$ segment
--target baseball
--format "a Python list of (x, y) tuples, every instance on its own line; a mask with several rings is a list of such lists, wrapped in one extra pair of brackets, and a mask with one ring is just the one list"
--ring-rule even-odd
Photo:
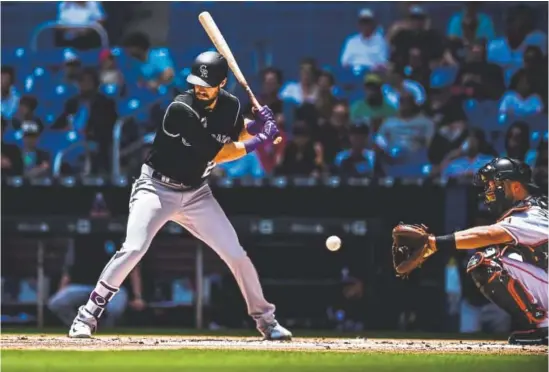
[(333, 236), (328, 237), (326, 241), (326, 247), (331, 251), (336, 251), (340, 249), (341, 245), (341, 239), (337, 236), (333, 235)]

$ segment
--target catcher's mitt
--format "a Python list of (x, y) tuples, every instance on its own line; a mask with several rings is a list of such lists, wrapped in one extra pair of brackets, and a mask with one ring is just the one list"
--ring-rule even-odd
[(426, 225), (416, 225), (400, 223), (393, 230), (392, 234), (393, 240), (392, 251), (394, 268), (398, 276), (405, 277), (412, 271), (423, 263), (427, 258), (436, 252), (429, 247), (428, 241), (429, 235)]

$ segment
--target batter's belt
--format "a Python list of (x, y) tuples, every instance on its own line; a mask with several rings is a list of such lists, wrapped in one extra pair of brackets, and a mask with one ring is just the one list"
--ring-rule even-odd
[(178, 190), (187, 190), (196, 189), (196, 187), (190, 186), (182, 183), (164, 175), (161, 173), (155, 170), (147, 164), (143, 164), (142, 168), (141, 173), (146, 175), (154, 179), (164, 185), (171, 188)]

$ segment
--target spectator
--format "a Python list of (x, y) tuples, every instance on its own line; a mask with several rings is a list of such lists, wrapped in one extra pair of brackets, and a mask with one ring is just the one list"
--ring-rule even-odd
[(528, 125), (526, 122), (518, 121), (512, 124), (508, 129), (505, 136), (505, 152), (501, 155), (519, 160), (526, 163), (533, 168), (535, 164), (536, 156), (536, 151), (530, 148), (530, 130)]
[(538, 185), (543, 186), (542, 189), (547, 190), (548, 174), (548, 144), (547, 139), (539, 143), (536, 156), (535, 165), (533, 171), (533, 176), (534, 180)]
[(366, 148), (367, 147), (369, 131), (368, 127), (364, 125), (353, 125), (350, 129), (350, 149), (338, 153), (335, 159), (335, 163), (336, 171), (341, 175), (354, 177), (373, 176), (375, 165), (375, 152)]
[(349, 146), (348, 132), (350, 124), (349, 105), (344, 101), (339, 101), (332, 107), (332, 113), (329, 120), (319, 120), (314, 132), (315, 141), (321, 145), (323, 150), (323, 157), (326, 164), (333, 164), (336, 154)]
[(463, 10), (454, 14), (451, 18), (448, 25), (447, 36), (451, 38), (471, 40), (479, 39), (492, 40), (495, 36), (494, 26), (492, 20), (489, 15), (479, 12), (480, 2), (474, 1), (468, 1), (465, 5)]
[(490, 146), (487, 143), (484, 132), (480, 128), (475, 128), (470, 131), (470, 135), (464, 142), (461, 147), (462, 156), (459, 157), (449, 162), (444, 168), (442, 173), (444, 177), (474, 176), (475, 173), (483, 166), (494, 158), (493, 156), (486, 153), (486, 149)]
[(80, 59), (78, 55), (74, 51), (70, 50), (66, 50), (64, 53), (63, 75), (60, 81), (66, 84), (78, 84), (79, 79), (82, 72), (82, 64)]
[(379, 29), (373, 12), (369, 9), (365, 8), (360, 11), (358, 23), (359, 33), (349, 36), (345, 42), (341, 56), (340, 63), (345, 68), (365, 68), (371, 71), (375, 71), (383, 69), (387, 63), (388, 55), (388, 48), (387, 43)]
[(400, 105), (397, 116), (393, 116), (386, 119), (381, 126), (376, 141), (377, 145), (383, 150), (388, 153), (399, 158), (402, 162), (410, 155), (423, 151), (427, 152), (430, 143), (435, 131), (435, 126), (432, 120), (420, 113), (420, 109), (411, 93), (407, 91), (402, 91), (400, 99)]
[(4, 133), (8, 125), (7, 121), (2, 115), (1, 122), (2, 137), (1, 148), (1, 173), (2, 177), (7, 176), (21, 176), (23, 173), (23, 168), (22, 155), (18, 145), (5, 143), (3, 139)]
[(430, 163), (436, 166), (440, 165), (443, 160), (450, 154), (456, 150), (456, 156), (460, 155), (459, 149), (462, 143), (464, 142), (468, 135), (466, 116), (461, 104), (457, 101), (452, 104), (450, 104), (442, 110), (441, 114), (443, 115), (439, 128), (436, 132), (431, 143), (428, 151), (428, 155)]
[(429, 89), (430, 83), (431, 70), (428, 64), (425, 59), (422, 55), (421, 49), (417, 48), (410, 48), (409, 53), (407, 64), (403, 71), (404, 76), (405, 76), (410, 80), (418, 82), (422, 87)]
[(255, 152), (252, 152), (243, 157), (233, 161), (220, 164), (217, 166), (223, 171), (225, 176), (231, 178), (261, 178), (265, 175), (265, 171), (262, 167), (260, 160), (258, 156)]
[(303, 121), (295, 121), (293, 129), (293, 138), (288, 143), (285, 149), (281, 163), (277, 170), (276, 174), (291, 175), (309, 176), (317, 174), (322, 169), (323, 163), (322, 155), (315, 146), (311, 136), (311, 131), (308, 125)]
[(528, 46), (537, 46), (545, 55), (547, 52), (547, 35), (541, 31), (534, 31), (534, 19), (532, 9), (524, 5), (519, 5), (510, 9), (506, 22), (505, 36), (492, 40), (488, 45), (488, 60), (499, 65), (510, 72), (510, 74), (522, 66), (523, 60), (523, 54)]
[[(261, 104), (269, 106), (275, 115), (283, 114), (283, 103), (280, 98), (279, 94), (283, 81), (283, 75), (281, 70), (272, 67), (268, 67), (261, 72), (261, 78), (262, 84), (260, 93), (258, 99)], [(245, 112), (251, 113), (253, 104), (249, 103)]]
[(101, 40), (98, 33), (94, 30), (89, 28), (81, 28), (77, 27), (96, 23), (103, 24), (106, 18), (103, 8), (100, 2), (94, 1), (64, 1), (59, 3), (58, 10), (58, 21), (62, 23), (70, 25), (71, 27), (58, 26), (56, 34), (56, 45), (59, 47), (72, 47), (81, 50), (96, 48), (101, 45)]
[(5, 119), (10, 120), (17, 110), (19, 102), (19, 94), (16, 89), (14, 85), (15, 79), (15, 72), (13, 67), (8, 66), (1, 66), (1, 114)]
[(80, 93), (68, 99), (65, 103), (64, 111), (53, 124), (52, 129), (75, 130), (86, 136), (87, 141), (95, 141), (99, 145), (98, 150), (93, 163), (96, 170), (106, 171), (110, 166), (110, 147), (112, 143), (112, 133), (114, 125), (117, 119), (117, 115), (115, 101), (98, 92), (99, 84), (99, 76), (95, 69), (91, 68), (85, 68), (82, 73), (79, 83)]
[(442, 37), (434, 30), (430, 28), (427, 15), (422, 7), (418, 5), (414, 5), (409, 8), (409, 12), (407, 26), (399, 29), (398, 31), (393, 31), (389, 39), (391, 43), (391, 60), (394, 64), (395, 71), (403, 71), (407, 64), (410, 53), (410, 49), (415, 48), (419, 49), (425, 65), (441, 60), (445, 55), (445, 48)]
[(400, 96), (400, 92), (405, 90), (413, 95), (416, 105), (421, 106), (426, 102), (427, 95), (425, 90), (421, 83), (404, 77), (403, 73), (399, 72), (392, 72), (388, 78), (388, 83), (382, 84), (382, 91), (386, 101), (388, 104), (396, 109), (399, 107)]
[(394, 115), (397, 111), (395, 107), (388, 100), (382, 91), (382, 80), (380, 76), (372, 73), (369, 73), (365, 75), (364, 83), (365, 95), (364, 99), (353, 102), (350, 110), (352, 123), (363, 122), (371, 123), (369, 122), (373, 119), (383, 119)]
[(318, 87), (317, 83), (318, 77), (318, 71), (316, 61), (311, 58), (306, 58), (301, 61), (300, 68), (300, 77), (299, 82), (288, 82), (282, 89), (280, 96), (285, 101), (293, 102), (300, 105), (304, 103), (315, 103), (318, 96)]
[(118, 67), (116, 61), (114, 57), (109, 49), (105, 49), (101, 51), (99, 57), (99, 61), (100, 69), (99, 67), (100, 81), (101, 84), (113, 84), (119, 87), (122, 87), (124, 83), (124, 78), (122, 73)]
[(486, 43), (483, 41), (475, 41), (467, 51), (465, 59), (465, 63), (458, 72), (452, 91), (455, 96), (473, 98), (479, 100), (495, 100), (500, 98), (505, 88), (503, 72), (500, 66), (493, 63), (488, 62), (486, 56)]
[(521, 74), (518, 78), (513, 81), (514, 84), (510, 86), (510, 90), (506, 92), (500, 100), (499, 109), (500, 114), (511, 115), (515, 117), (523, 117), (540, 113), (544, 110), (544, 105), (541, 97), (533, 91), (535, 86), (536, 86), (535, 79), (540, 78), (529, 75)]
[(41, 132), (44, 126), (40, 118), (35, 115), (35, 111), (38, 107), (38, 103), (37, 99), (33, 96), (23, 96), (19, 102), (19, 107), (16, 114), (12, 120), (12, 127), (17, 130), (22, 129), (23, 125), (28, 122), (32, 122), (37, 124)]
[(528, 46), (525, 50), (523, 60), (523, 67), (514, 74), (511, 79), (510, 86), (518, 86), (518, 81), (528, 75), (529, 80), (533, 85), (532, 91), (541, 97), (545, 106), (547, 106), (548, 76), (548, 66), (540, 49), (535, 46)]
[(334, 76), (330, 72), (326, 71), (320, 71), (317, 83), (318, 87), (318, 96), (315, 104), (318, 114), (319, 118), (327, 119), (331, 114), (333, 106), (337, 100), (334, 94), (335, 80)]
[(39, 124), (33, 121), (24, 121), (21, 128), (23, 133), (23, 145), (22, 149), (23, 171), (24, 176), (31, 178), (45, 176), (50, 170), (51, 166), (50, 156), (48, 153), (37, 148), (37, 144), (41, 133), (43, 129)]
[(129, 34), (124, 40), (123, 45), (127, 54), (134, 58), (134, 63), (132, 67), (132, 75), (136, 77), (138, 81), (138, 86), (145, 86), (155, 92), (160, 85), (171, 86), (174, 81), (175, 74), (173, 62), (166, 48), (151, 48), (149, 38), (144, 34), (140, 32)]
[[(104, 265), (115, 252), (111, 242), (105, 242), (88, 238), (75, 240), (79, 246), (69, 245), (65, 255), (61, 278), (57, 292), (48, 300), (48, 308), (67, 326), (71, 325), (78, 306), (85, 301), (93, 290), (96, 279), (95, 273)], [(106, 316), (102, 321), (102, 325), (108, 327), (114, 326), (124, 313), (128, 305), (137, 312), (143, 310), (146, 305), (142, 297), (142, 287), (140, 266), (138, 265), (131, 271), (129, 278), (131, 283), (132, 301), (129, 300), (129, 283), (125, 282), (118, 292), (108, 304), (106, 308)]]

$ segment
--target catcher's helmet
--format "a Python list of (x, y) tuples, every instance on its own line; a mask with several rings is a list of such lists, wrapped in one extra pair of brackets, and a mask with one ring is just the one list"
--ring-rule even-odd
[(186, 79), (188, 83), (205, 87), (214, 87), (219, 86), (224, 79), (227, 78), (228, 70), (228, 64), (225, 58), (220, 54), (214, 51), (206, 51), (197, 56), (192, 66), (191, 72)]
[[(539, 190), (538, 186), (532, 182), (532, 170), (528, 165), (521, 161), (506, 157), (503, 157), (494, 159), (482, 167), (477, 173), (474, 180), (475, 186), (484, 187), (484, 191), (481, 195), (484, 199), (485, 203), (491, 211), (500, 214), (513, 206), (514, 202), (510, 197), (506, 195), (503, 182), (507, 180), (520, 182), (531, 192), (535, 192)], [(494, 181), (495, 185), (495, 190), (490, 190), (490, 181)]]

